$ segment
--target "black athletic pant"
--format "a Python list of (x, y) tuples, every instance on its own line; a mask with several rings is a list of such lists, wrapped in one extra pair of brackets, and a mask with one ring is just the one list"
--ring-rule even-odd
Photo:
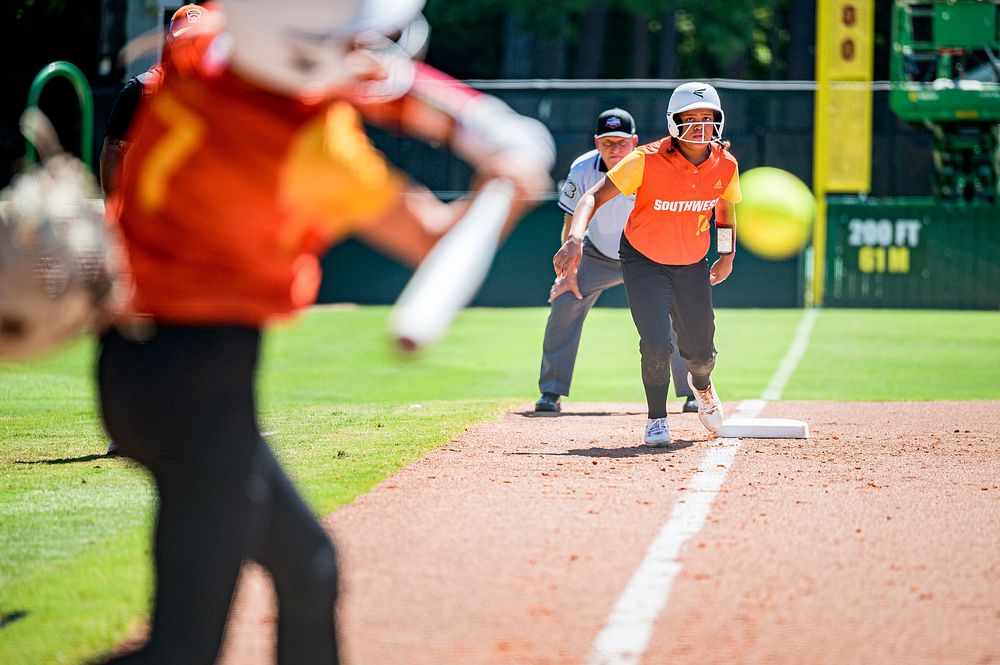
[(297, 494), (258, 432), (255, 412), (254, 381), (260, 338), (259, 330), (242, 327), (190, 327), (160, 326), (148, 342), (132, 342), (113, 331), (102, 338), (98, 370), (102, 411), (106, 428), (123, 453), (150, 469), (160, 497), (155, 533), (156, 590), (150, 641), (141, 651), (113, 662), (194, 665), (213, 663), (216, 658), (242, 562), (252, 558), (267, 568), (274, 578), (279, 605), (278, 660), (284, 664), (338, 663), (334, 616), (337, 582), (336, 560), (332, 543)]
[(667, 416), (666, 403), (670, 377), (670, 357), (673, 350), (670, 341), (670, 323), (671, 317), (677, 334), (679, 352), (687, 363), (695, 387), (701, 389), (708, 387), (716, 356), (714, 314), (707, 258), (690, 265), (666, 265), (652, 261), (633, 247), (623, 233), (620, 246), (620, 257), (625, 287), (632, 317), (640, 337), (641, 373), (646, 396), (649, 419)]

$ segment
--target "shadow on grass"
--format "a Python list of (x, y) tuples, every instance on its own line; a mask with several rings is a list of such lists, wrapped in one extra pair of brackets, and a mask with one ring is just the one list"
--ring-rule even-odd
[(100, 460), (121, 459), (115, 456), (111, 456), (104, 454), (92, 454), (73, 458), (63, 458), (32, 460), (22, 460), (13, 462), (16, 464), (44, 464), (48, 465), (69, 464), (96, 461)]
[(29, 613), (26, 611), (19, 610), (7, 613), (0, 613), (0, 629), (5, 628), (16, 621), (27, 617)]

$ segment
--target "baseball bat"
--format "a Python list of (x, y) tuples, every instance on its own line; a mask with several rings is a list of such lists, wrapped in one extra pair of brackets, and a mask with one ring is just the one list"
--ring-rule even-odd
[(397, 345), (406, 351), (414, 351), (438, 340), (445, 332), (458, 312), (472, 300), (488, 273), (515, 195), (515, 187), (509, 180), (495, 179), (486, 184), (475, 198), (464, 216), (437, 243), (419, 266), (397, 300), (389, 320), (391, 333)]

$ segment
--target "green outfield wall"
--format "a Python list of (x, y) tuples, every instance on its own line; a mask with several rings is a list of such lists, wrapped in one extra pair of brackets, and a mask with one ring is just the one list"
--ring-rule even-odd
[[(518, 225), (500, 249), (487, 279), (473, 304), (477, 306), (499, 307), (546, 306), (548, 293), (553, 279), (552, 256), (559, 249), (563, 215), (554, 200), (542, 204)], [(348, 241), (333, 249), (324, 259), (324, 276), (319, 302), (350, 302), (362, 304), (383, 304), (395, 301), (410, 275), (410, 271), (356, 241)], [(802, 257), (778, 262), (764, 261), (741, 249), (737, 255), (733, 277), (713, 289), (714, 304), (721, 307), (795, 307), (803, 305)], [(598, 306), (627, 306), (624, 289), (619, 286), (602, 294)]]
[(1000, 207), (984, 205), (961, 205), (941, 202), (928, 198), (905, 198), (885, 200), (846, 198), (831, 198), (828, 207), (828, 235), (825, 273), (827, 306), (862, 307), (997, 309), (1000, 305)]
[[(1000, 309), (1000, 207), (945, 204), (926, 197), (884, 200), (833, 197), (828, 205), (826, 307), (858, 307)], [(489, 275), (473, 304), (488, 307), (545, 306), (552, 279), (551, 257), (558, 248), (563, 214), (554, 201), (547, 201), (526, 217), (500, 248)], [(394, 302), (412, 272), (353, 239), (333, 249), (325, 258), (320, 303), (349, 302), (364, 304), (386, 304)], [(760, 259), (742, 247), (738, 253), (733, 277), (713, 289), (714, 303), (720, 307), (798, 307), (804, 303), (804, 257), (775, 262)], [(618, 286), (602, 295), (598, 306), (627, 306), (624, 290)]]

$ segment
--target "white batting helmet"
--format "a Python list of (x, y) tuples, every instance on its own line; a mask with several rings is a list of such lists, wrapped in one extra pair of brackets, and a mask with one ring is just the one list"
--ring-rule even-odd
[(226, 29), (232, 40), (232, 61), (236, 69), (259, 84), (281, 94), (298, 97), (321, 98), (330, 92), (350, 84), (356, 75), (347, 56), (353, 47), (355, 39), (366, 34), (383, 35), (402, 30), (419, 15), (425, 0), (263, 0), (222, 0)]
[[(667, 120), (669, 134), (677, 140), (695, 143), (708, 143), (721, 140), (724, 127), (725, 118), (718, 93), (714, 87), (708, 84), (699, 82), (690, 82), (678, 86), (673, 92), (668, 103)], [(684, 123), (680, 122), (679, 114), (683, 112), (697, 109), (708, 109), (713, 111), (715, 116), (714, 122), (704, 122)], [(690, 128), (699, 125), (711, 125), (713, 130), (713, 136), (696, 141), (684, 137)], [(704, 130), (703, 137), (709, 137), (709, 132)]]

